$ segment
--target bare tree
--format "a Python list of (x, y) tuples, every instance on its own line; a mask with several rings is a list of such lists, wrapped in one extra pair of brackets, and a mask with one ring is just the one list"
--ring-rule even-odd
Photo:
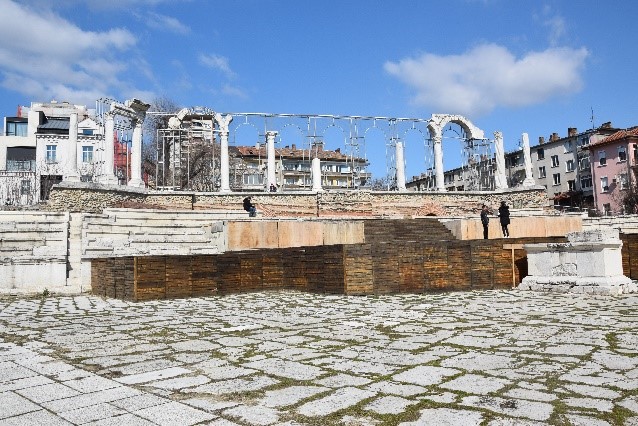
[(156, 181), (155, 168), (157, 161), (157, 130), (169, 127), (168, 126), (169, 115), (164, 115), (148, 114), (155, 112), (175, 114), (179, 111), (180, 107), (176, 102), (166, 96), (160, 96), (152, 101), (144, 122), (144, 136), (142, 148), (142, 156), (143, 172), (150, 176), (154, 177), (153, 181)]

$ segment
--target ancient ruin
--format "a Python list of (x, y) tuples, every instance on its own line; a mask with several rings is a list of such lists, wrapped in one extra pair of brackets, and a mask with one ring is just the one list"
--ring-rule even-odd
[(614, 295), (638, 291), (636, 285), (629, 277), (623, 275), (622, 249), (623, 243), (619, 237), (618, 229), (609, 228), (578, 232), (567, 233), (567, 243), (552, 243), (526, 244), (524, 247), (527, 252), (529, 268), (529, 275), (523, 279), (519, 289), (524, 290), (567, 292)]

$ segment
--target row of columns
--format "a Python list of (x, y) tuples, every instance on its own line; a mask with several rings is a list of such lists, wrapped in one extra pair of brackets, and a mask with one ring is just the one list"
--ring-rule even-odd
[[(118, 178), (115, 174), (115, 165), (114, 161), (115, 153), (115, 130), (114, 121), (116, 116), (122, 115), (130, 119), (133, 128), (132, 137), (131, 164), (131, 176), (127, 185), (133, 187), (144, 187), (145, 184), (142, 178), (142, 169), (141, 165), (142, 157), (141, 153), (142, 149), (142, 127), (148, 105), (138, 103), (137, 110), (128, 106), (112, 103), (109, 111), (105, 116), (104, 127), (105, 131), (104, 140), (104, 161), (99, 182), (106, 184), (119, 184)], [(75, 132), (77, 136), (77, 125)]]
[[(115, 116), (119, 114), (127, 116), (133, 124), (133, 133), (131, 161), (131, 178), (128, 183), (129, 186), (144, 187), (141, 171), (142, 125), (146, 109), (138, 111), (123, 105), (113, 103), (109, 112), (105, 116), (105, 130), (104, 163), (100, 182), (107, 184), (118, 184), (118, 179), (114, 172), (114, 145), (115, 141), (114, 122)], [(221, 153), (220, 158), (221, 185), (220, 192), (231, 192), (229, 177), (229, 152), (228, 147), (229, 125), (233, 118), (230, 114), (223, 116), (217, 112), (214, 117), (219, 129)], [(79, 181), (79, 174), (77, 168), (77, 151), (78, 117), (76, 112), (70, 116), (69, 143), (70, 149), (69, 156), (71, 168), (66, 179)], [(432, 136), (433, 143), (436, 191), (445, 192), (443, 160), (442, 137), (435, 129)], [(501, 189), (507, 188), (504, 157), (503, 138), (501, 132), (494, 132), (496, 160), (495, 187)], [(266, 188), (276, 185), (276, 168), (275, 141), (278, 131), (266, 131), (267, 165)], [(395, 145), (396, 181), (398, 191), (406, 191), (404, 151), (403, 141), (397, 141)], [(320, 177), (321, 177), (320, 160), (316, 157), (312, 162), (312, 191), (322, 191)]]
[[(220, 158), (221, 162), (220, 169), (221, 174), (220, 185), (220, 192), (225, 193), (231, 192), (229, 181), (229, 164), (228, 147), (229, 125), (233, 117), (229, 114), (224, 117), (220, 114), (215, 114), (215, 120), (218, 124), (219, 128), (220, 142)], [(278, 131), (266, 131), (267, 163), (266, 188), (268, 190), (273, 185), (277, 186), (276, 175), (276, 164), (275, 141)], [(316, 158), (312, 160), (312, 190), (318, 192), (322, 191), (321, 182), (321, 175), (320, 160)]]
[[(114, 145), (115, 141), (114, 120), (116, 115), (123, 115), (129, 118), (133, 125), (133, 131), (131, 161), (131, 177), (127, 186), (144, 187), (141, 171), (142, 127), (146, 109), (137, 105), (137, 110), (123, 105), (112, 103), (110, 111), (105, 116), (104, 127), (105, 131), (104, 160), (102, 172), (99, 181), (106, 184), (117, 184), (118, 180), (114, 171)], [(221, 153), (220, 158), (221, 185), (220, 192), (231, 192), (229, 177), (229, 154), (228, 147), (229, 125), (233, 118), (230, 114), (223, 116), (219, 113), (214, 116), (219, 128)], [(73, 112), (70, 117), (69, 140), (69, 159), (70, 166), (66, 180), (80, 181), (77, 164), (78, 114)], [(432, 137), (433, 143), (436, 189), (441, 192), (445, 192), (443, 161), (442, 138), (439, 132), (434, 131)], [(494, 132), (496, 160), (495, 187), (501, 189), (507, 188), (504, 157), (503, 138), (501, 132)], [(276, 170), (275, 141), (278, 131), (266, 131), (267, 155), (267, 176), (266, 189), (276, 184)], [(398, 191), (406, 191), (404, 151), (403, 141), (397, 141), (395, 145), (396, 175), (397, 187)], [(312, 191), (322, 191), (320, 177), (321, 177), (320, 160), (316, 157), (312, 162)]]
[[(233, 117), (229, 114), (224, 117), (220, 114), (216, 114), (215, 119), (219, 126), (221, 150), (221, 185), (220, 192), (231, 192), (229, 181), (229, 166), (228, 147), (229, 125)], [(505, 169), (503, 138), (501, 132), (495, 132), (496, 171), (495, 184), (496, 189), (503, 189), (507, 188)], [(436, 133), (433, 137), (436, 187), (438, 192), (446, 191), (444, 184), (444, 176), (442, 142), (442, 137)], [(275, 163), (275, 138), (279, 132), (273, 131), (266, 131), (267, 153), (267, 177), (266, 188), (276, 184)], [(397, 141), (395, 145), (396, 174), (397, 186), (398, 191), (406, 191), (404, 152), (404, 146), (402, 141)], [(312, 191), (322, 191), (320, 179), (321, 173), (319, 158), (315, 158), (312, 162)]]

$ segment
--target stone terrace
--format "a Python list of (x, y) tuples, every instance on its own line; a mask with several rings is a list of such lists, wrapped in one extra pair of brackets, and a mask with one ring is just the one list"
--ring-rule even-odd
[(489, 425), (638, 425), (638, 296), (603, 297), (506, 291), (484, 291), (459, 293), (357, 297), (316, 295), (294, 292), (266, 292), (214, 297), (134, 303), (90, 297), (0, 298), (0, 425), (48, 424), (133, 425)]

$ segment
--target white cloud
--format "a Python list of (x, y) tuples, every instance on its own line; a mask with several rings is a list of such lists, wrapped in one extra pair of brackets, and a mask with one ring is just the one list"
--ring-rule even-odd
[(226, 95), (233, 97), (244, 99), (248, 98), (248, 96), (245, 92), (245, 91), (238, 87), (232, 86), (228, 84), (226, 84), (222, 86), (221, 92)]
[(186, 34), (190, 33), (191, 29), (187, 26), (183, 24), (175, 18), (151, 12), (147, 12), (146, 15), (146, 22), (149, 27), (162, 30), (167, 30), (174, 33), (179, 34)]
[(437, 113), (463, 114), (472, 117), (488, 113), (498, 107), (519, 107), (541, 103), (553, 97), (565, 95), (577, 92), (582, 88), (581, 72), (589, 53), (587, 49), (553, 48), (538, 52), (530, 52), (518, 59), (504, 47), (493, 44), (484, 44), (476, 47), (460, 55), (442, 56), (426, 53), (414, 58), (403, 59), (398, 62), (386, 62), (383, 67), (387, 73), (398, 78), (415, 92), (411, 100), (413, 104), (432, 108)]
[(562, 17), (558, 16), (553, 17), (549, 18), (544, 22), (544, 26), (549, 28), (548, 38), (551, 46), (557, 46), (560, 42), (566, 33), (566, 25), (565, 21)]
[(129, 97), (123, 90), (129, 86), (122, 75), (130, 69), (125, 57), (138, 40), (126, 29), (116, 28), (101, 32), (85, 31), (68, 21), (49, 11), (28, 7), (9, 0), (0, 0), (0, 70), (0, 83), (4, 88), (25, 94), (37, 101), (45, 101), (53, 98), (78, 103), (92, 103), (101, 96)]
[(199, 55), (199, 61), (204, 65), (210, 68), (217, 70), (221, 72), (228, 78), (234, 78), (235, 74), (230, 67), (229, 64), (228, 58), (219, 55), (213, 54), (203, 54), (203, 53)]

